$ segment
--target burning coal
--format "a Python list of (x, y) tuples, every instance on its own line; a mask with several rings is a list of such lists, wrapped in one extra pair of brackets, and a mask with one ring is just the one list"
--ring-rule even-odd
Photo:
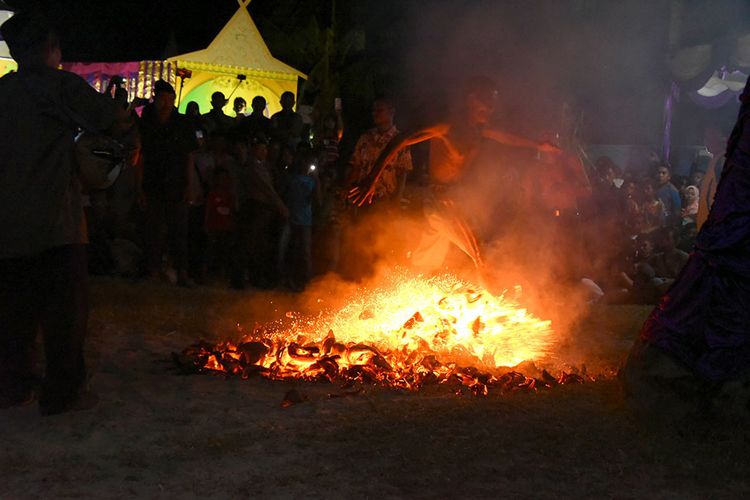
[(226, 341), (214, 345), (202, 342), (187, 348), (177, 360), (181, 366), (204, 372), (221, 372), (245, 378), (257, 374), (273, 379), (295, 379), (373, 383), (413, 390), (432, 383), (456, 383), (478, 394), (487, 394), (490, 387), (498, 387), (502, 390), (554, 385), (582, 381), (581, 377), (564, 373), (555, 378), (544, 370), (540, 379), (529, 378), (511, 368), (525, 361), (544, 361), (549, 359), (557, 340), (550, 322), (535, 317), (513, 300), (504, 296), (495, 296), (483, 288), (473, 286), (455, 277), (445, 275), (431, 278), (399, 276), (378, 289), (366, 290), (340, 310), (312, 318), (288, 312), (286, 318), (257, 328), (237, 342)]

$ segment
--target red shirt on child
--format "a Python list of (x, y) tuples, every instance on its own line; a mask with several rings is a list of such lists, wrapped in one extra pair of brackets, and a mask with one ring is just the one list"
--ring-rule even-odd
[(231, 192), (225, 192), (214, 190), (209, 193), (206, 202), (206, 231), (210, 233), (221, 233), (231, 231), (233, 227), (234, 201)]

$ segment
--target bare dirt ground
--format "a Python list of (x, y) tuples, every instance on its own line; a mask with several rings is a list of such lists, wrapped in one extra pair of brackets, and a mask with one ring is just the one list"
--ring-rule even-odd
[[(709, 427), (703, 424), (656, 426), (635, 419), (622, 402), (617, 382), (612, 378), (528, 394), (459, 396), (438, 387), (414, 394), (372, 387), (353, 397), (329, 398), (343, 391), (337, 385), (230, 379), (206, 375), (184, 376), (176, 373), (168, 357), (201, 337), (215, 340), (233, 329), (234, 322), (270, 319), (284, 310), (286, 297), (265, 298), (218, 289), (180, 290), (165, 284), (132, 283), (111, 279), (93, 281), (94, 305), (88, 355), (93, 376), (92, 386), (101, 397), (100, 405), (89, 411), (40, 418), (35, 406), (0, 411), (0, 498), (306, 498), (741, 498), (750, 492), (745, 430), (741, 424)], [(616, 369), (649, 309), (642, 306), (595, 307), (580, 328), (581, 355), (598, 367)], [(293, 387), (308, 400), (287, 408), (280, 407), (285, 394)], [(241, 305), (250, 301), (265, 305), (250, 312)]]

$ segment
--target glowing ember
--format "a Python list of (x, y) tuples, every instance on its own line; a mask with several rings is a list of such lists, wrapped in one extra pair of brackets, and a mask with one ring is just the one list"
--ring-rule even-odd
[(523, 361), (540, 360), (549, 355), (555, 338), (549, 321), (537, 319), (509, 298), (493, 296), (486, 290), (472, 286), (452, 276), (430, 278), (399, 277), (384, 288), (367, 291), (339, 311), (312, 319), (288, 312), (286, 320), (267, 325), (244, 337), (237, 343), (225, 342), (215, 345), (203, 343), (190, 347), (182, 353), (201, 370), (220, 371), (245, 377), (257, 373), (274, 379), (292, 378), (358, 381), (415, 389), (427, 383), (454, 380), (480, 394), (486, 394), (488, 385), (533, 388), (537, 382), (547, 385), (581, 380), (579, 377), (563, 374), (558, 380), (546, 373), (540, 382), (511, 371), (499, 377), (497, 367), (513, 367)]

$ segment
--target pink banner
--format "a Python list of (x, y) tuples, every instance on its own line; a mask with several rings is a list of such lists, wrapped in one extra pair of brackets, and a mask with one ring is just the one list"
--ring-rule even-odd
[(138, 72), (139, 68), (139, 62), (100, 62), (90, 63), (69, 62), (61, 64), (64, 69), (84, 77), (95, 74), (108, 75), (108, 76), (119, 75), (125, 76), (125, 75)]

